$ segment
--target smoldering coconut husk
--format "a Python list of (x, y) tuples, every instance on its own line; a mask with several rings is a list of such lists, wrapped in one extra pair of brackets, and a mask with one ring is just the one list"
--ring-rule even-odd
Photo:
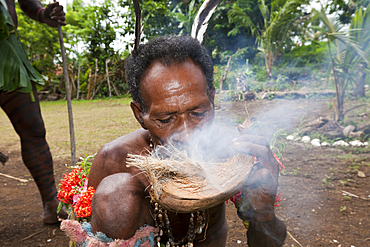
[(138, 167), (148, 178), (152, 186), (151, 195), (161, 206), (170, 211), (182, 213), (189, 213), (213, 207), (227, 200), (237, 193), (245, 184), (254, 162), (253, 157), (245, 154), (235, 154), (234, 156), (219, 162), (206, 162), (190, 159), (185, 152), (176, 149), (171, 151), (170, 157), (163, 158), (155, 153), (147, 156), (128, 154), (127, 161), (127, 167)]

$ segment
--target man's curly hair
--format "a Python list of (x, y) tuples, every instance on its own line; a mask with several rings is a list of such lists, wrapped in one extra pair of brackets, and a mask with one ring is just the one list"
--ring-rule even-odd
[(169, 66), (174, 64), (183, 62), (190, 58), (191, 60), (201, 68), (206, 78), (207, 84), (207, 92), (213, 87), (213, 65), (211, 57), (208, 54), (205, 48), (195, 39), (189, 36), (160, 36), (150, 40), (148, 43), (140, 45), (137, 50), (132, 53), (126, 60), (125, 66), (126, 80), (128, 84), (132, 98), (141, 105), (144, 114), (147, 110), (142, 98), (140, 90), (139, 91), (141, 77), (154, 60), (158, 61), (165, 66)]

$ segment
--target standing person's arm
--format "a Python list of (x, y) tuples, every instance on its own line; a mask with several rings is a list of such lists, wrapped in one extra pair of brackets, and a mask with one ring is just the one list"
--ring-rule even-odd
[(57, 25), (58, 21), (60, 25), (66, 25), (65, 20), (65, 14), (63, 10), (63, 6), (59, 5), (59, 2), (52, 3), (47, 5), (45, 9), (43, 5), (39, 0), (19, 0), (19, 3), (20, 7), (26, 15), (30, 17), (30, 18), (40, 22), (41, 23), (45, 23), (50, 26), (53, 27), (57, 27)]

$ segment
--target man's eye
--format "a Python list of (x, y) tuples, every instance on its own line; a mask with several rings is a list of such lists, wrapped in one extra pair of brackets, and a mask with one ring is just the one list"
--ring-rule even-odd
[(166, 123), (170, 122), (171, 118), (167, 118), (169, 119), (160, 119), (158, 120), (162, 123)]
[(206, 111), (204, 112), (193, 112), (192, 115), (196, 117), (203, 117), (205, 115)]

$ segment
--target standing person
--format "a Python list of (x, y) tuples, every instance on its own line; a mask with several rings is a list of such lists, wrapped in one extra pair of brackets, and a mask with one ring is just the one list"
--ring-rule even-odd
[[(43, 85), (43, 81), (39, 74), (35, 71), (28, 59), (27, 55), (17, 36), (16, 31), (18, 24), (14, 0), (0, 0), (0, 40), (0, 105), (9, 118), (15, 130), (20, 137), (22, 157), (24, 163), (30, 172), (37, 185), (42, 198), (43, 206), (42, 221), (47, 224), (53, 224), (58, 222), (56, 211), (59, 203), (56, 195), (57, 193), (53, 171), (53, 163), (51, 154), (45, 138), (46, 133), (43, 120), (41, 115), (39, 101), (37, 95), (36, 84)], [(19, 5), (26, 15), (35, 20), (46, 24), (51, 27), (57, 27), (57, 24), (66, 25), (65, 20), (65, 14), (62, 7), (58, 2), (50, 4), (44, 8), (43, 4), (38, 0), (19, 0)], [(61, 211), (59, 217), (66, 217), (65, 211)]]

